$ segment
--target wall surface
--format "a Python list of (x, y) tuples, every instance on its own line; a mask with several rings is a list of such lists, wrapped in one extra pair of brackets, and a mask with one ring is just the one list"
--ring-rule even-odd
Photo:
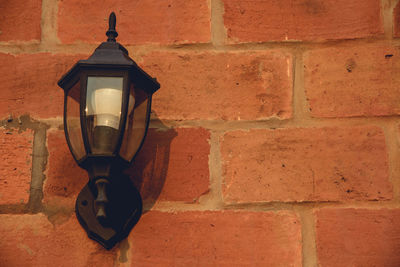
[[(0, 266), (400, 266), (400, 38), (400, 5), (394, 0), (164, 0), (0, 0), (0, 179)], [(87, 173), (76, 166), (67, 147), (62, 127), (63, 92), (55, 83), (77, 60), (86, 58), (105, 38), (108, 14), (113, 10), (117, 15), (118, 41), (127, 47), (133, 60), (161, 82), (162, 87), (155, 95), (149, 134), (136, 162), (127, 172), (140, 190), (144, 201), (145, 213), (128, 238), (109, 251), (89, 239), (75, 217), (74, 204), (78, 193), (87, 181)]]

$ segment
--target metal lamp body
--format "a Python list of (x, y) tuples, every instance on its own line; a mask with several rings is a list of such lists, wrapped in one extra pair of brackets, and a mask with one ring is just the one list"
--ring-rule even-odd
[[(129, 58), (127, 50), (114, 40), (117, 35), (115, 28), (115, 16), (112, 12), (110, 16), (110, 28), (107, 34), (109, 38), (107, 42), (102, 43), (88, 59), (79, 61), (75, 66), (62, 77), (58, 83), (64, 90), (65, 94), (64, 103), (64, 129), (68, 145), (73, 156), (78, 165), (88, 171), (89, 177), (89, 182), (81, 191), (76, 202), (76, 212), (78, 220), (87, 232), (89, 237), (101, 243), (105, 248), (110, 249), (118, 242), (127, 236), (142, 214), (142, 202), (139, 192), (133, 185), (129, 177), (123, 174), (123, 170), (130, 165), (143, 142), (146, 134), (150, 118), (151, 102), (152, 95), (160, 86), (157, 81), (144, 72), (133, 60)], [(108, 105), (121, 106), (120, 111), (118, 125), (116, 120), (108, 126), (89, 124), (90, 120), (88, 110), (89, 103), (88, 90), (89, 79), (101, 81), (108, 78), (122, 79), (122, 83), (120, 103), (107, 103), (105, 97), (99, 94), (101, 106), (98, 108), (109, 108)], [(74, 111), (76, 121), (73, 123), (70, 111)], [(70, 107), (78, 108), (79, 103), (79, 112)], [(97, 124), (101, 120), (98, 116)], [(134, 104), (129, 102), (135, 100)]]

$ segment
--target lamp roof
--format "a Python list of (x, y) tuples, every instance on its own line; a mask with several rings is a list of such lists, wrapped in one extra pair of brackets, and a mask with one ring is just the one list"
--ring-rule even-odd
[(106, 34), (108, 37), (107, 41), (100, 44), (88, 59), (79, 61), (58, 81), (58, 85), (65, 90), (69, 89), (69, 85), (72, 81), (77, 79), (77, 76), (81, 70), (86, 69), (120, 69), (129, 71), (136, 86), (150, 94), (152, 94), (160, 88), (160, 85), (155, 78), (153, 78), (137, 65), (135, 61), (129, 57), (127, 49), (117, 42), (115, 39), (118, 35), (115, 29), (116, 18), (114, 12), (111, 12), (109, 19), (109, 28)]

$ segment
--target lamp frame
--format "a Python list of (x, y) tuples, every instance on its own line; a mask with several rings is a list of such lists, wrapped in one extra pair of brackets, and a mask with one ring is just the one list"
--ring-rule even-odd
[[(133, 185), (129, 177), (123, 174), (122, 170), (126, 168), (133, 162), (145, 139), (150, 121), (152, 94), (160, 88), (160, 84), (140, 68), (128, 55), (128, 51), (114, 39), (119, 35), (115, 30), (116, 18), (113, 11), (109, 19), (109, 28), (106, 34), (108, 37), (107, 42), (103, 42), (87, 60), (80, 60), (59, 80), (58, 85), (64, 89), (64, 130), (68, 146), (74, 159), (80, 167), (88, 171), (89, 181), (79, 194), (77, 199), (75, 208), (77, 217), (80, 223), (90, 237), (108, 249), (112, 248), (115, 244), (127, 236), (132, 228), (138, 221), (142, 212), (142, 200), (138, 191)], [(105, 154), (94, 154), (89, 141), (86, 108), (88, 77), (123, 77), (121, 112), (117, 133), (118, 139), (113, 152)], [(128, 119), (129, 97), (132, 90), (140, 90), (144, 92), (147, 103), (144, 130), (143, 136), (137, 149), (128, 161), (120, 155)], [(68, 121), (67, 106), (70, 91), (79, 82), (80, 97), (79, 102), (80, 128), (85, 153), (82, 158), (77, 158), (70, 140), (68, 129)], [(140, 102), (135, 101), (134, 110)]]

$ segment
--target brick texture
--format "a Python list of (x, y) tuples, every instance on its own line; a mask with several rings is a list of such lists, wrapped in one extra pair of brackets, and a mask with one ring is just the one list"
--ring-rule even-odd
[(58, 22), (58, 36), (62, 43), (72, 43), (81, 41), (89, 43), (98, 43), (106, 40), (105, 32), (108, 26), (108, 16), (111, 10), (116, 11), (117, 21), (117, 30), (119, 34), (119, 40), (124, 44), (141, 44), (145, 43), (168, 44), (205, 43), (209, 42), (211, 37), (210, 24), (210, 13), (209, 2), (206, 0), (170, 0), (161, 2), (154, 0), (134, 1), (118, 0), (114, 1), (110, 0), (102, 1), (102, 8), (98, 8), (98, 1), (94, 0), (85, 1), (73, 0), (65, 1), (63, 0), (59, 2)]
[(316, 212), (317, 220), (316, 230), (317, 238), (317, 246), (318, 258), (320, 266), (394, 266), (399, 266), (400, 260), (400, 255), (398, 252), (400, 249), (400, 209), (394, 209), (371, 210), (361, 209), (324, 209)]
[(383, 131), (376, 127), (350, 127), (346, 128), (332, 127), (330, 128), (297, 128), (273, 130), (257, 130), (228, 132), (224, 137), (221, 146), (223, 165), (223, 194), (226, 202), (289, 201), (337, 201), (360, 200), (383, 200), (392, 198), (392, 188), (389, 181), (388, 158)]
[(364, 45), (355, 47), (337, 47), (321, 49), (312, 51), (306, 54), (304, 60), (306, 93), (308, 98), (312, 115), (316, 117), (341, 117), (364, 116), (375, 116), (396, 115), (400, 114), (400, 56), (399, 49), (394, 47), (382, 45)]
[(208, 142), (210, 135), (208, 131), (200, 128), (179, 128), (161, 131), (154, 129), (150, 129), (144, 145), (139, 153), (132, 166), (128, 172), (137, 186), (140, 190), (142, 198), (151, 201), (155, 200), (192, 202), (197, 200), (200, 196), (208, 192), (209, 188), (209, 178), (208, 159), (210, 151), (210, 146)]
[(233, 212), (229, 211), (213, 212), (195, 212), (165, 213), (154, 211), (145, 214), (129, 236), (130, 245), (130, 255), (132, 266), (138, 265), (143, 266), (301, 266), (301, 226), (297, 216), (289, 212)]
[[(400, 230), (399, 185), (400, 170), (397, 165), (400, 134), (400, 0), (84, 0), (0, 0), (0, 179), (0, 266), (101, 266), (380, 266), (400, 266)], [(88, 181), (88, 173), (77, 165), (69, 151), (62, 127), (64, 92), (56, 83), (78, 60), (86, 58), (106, 37), (109, 15), (113, 10), (117, 16), (118, 42), (127, 47), (133, 59), (148, 73), (160, 82), (162, 88), (153, 95), (150, 128), (141, 150), (125, 172), (141, 193), (144, 211), (141, 218), (126, 238), (109, 251), (88, 237), (76, 218), (74, 210), (77, 196)], [(32, 160), (34, 139), (35, 155)]]
[(31, 177), (32, 151), (33, 133), (30, 129), (22, 132), (16, 130), (0, 129), (0, 204), (27, 204), (29, 197)]
[(76, 61), (86, 57), (81, 55), (72, 56), (62, 55), (54, 55), (45, 53), (13, 55), (0, 53), (0, 58), (1, 62), (7, 62), (7, 64), (1, 64), (0, 69), (0, 83), (2, 87), (0, 91), (0, 119), (6, 117), (10, 114), (16, 116), (27, 113), (36, 118), (47, 118), (51, 117), (62, 116), (63, 112), (63, 90), (57, 86), (57, 82), (61, 77)]
[(292, 111), (291, 105), (292, 101), (292, 59), (290, 55), (277, 51), (268, 52), (232, 52), (228, 53), (200, 52), (196, 53), (190, 52), (155, 52), (144, 57), (143, 67), (158, 79), (163, 89), (155, 94), (153, 110), (160, 119), (170, 119), (187, 120), (196, 119), (209, 120), (213, 119), (220, 120), (253, 120), (263, 119), (274, 116), (283, 119), (291, 117)]
[(299, 40), (313, 41), (318, 40), (341, 39), (359, 38), (379, 35), (383, 33), (383, 28), (379, 0), (355, 0), (351, 1), (345, 0), (285, 0), (257, 1), (223, 0), (225, 13), (224, 14), (224, 23), (227, 30), (229, 41), (234, 43)]
[(88, 175), (86, 171), (82, 169), (77, 165), (70, 152), (65, 137), (64, 132), (59, 130), (52, 130), (48, 132), (48, 140), (47, 145), (49, 154), (48, 165), (44, 187), (44, 202), (51, 205), (60, 204), (74, 207), (76, 198), (81, 190), (86, 184), (88, 181)]
[(42, 213), (37, 215), (0, 215), (0, 233), (1, 237), (0, 242), (2, 248), (0, 252), (0, 265), (3, 266), (64, 266), (68, 267), (73, 266), (81, 267), (92, 266), (113, 266), (114, 259), (116, 258), (114, 250), (108, 252), (98, 244), (88, 238), (74, 216), (73, 216), (61, 225), (52, 225)]
[(0, 5), (0, 41), (29, 41), (34, 40), (38, 41), (41, 37), (41, 14), (42, 0), (14, 0), (12, 1), (2, 1)]
[(400, 37), (400, 2), (398, 2), (394, 9), (393, 14), (393, 33), (394, 37)]

